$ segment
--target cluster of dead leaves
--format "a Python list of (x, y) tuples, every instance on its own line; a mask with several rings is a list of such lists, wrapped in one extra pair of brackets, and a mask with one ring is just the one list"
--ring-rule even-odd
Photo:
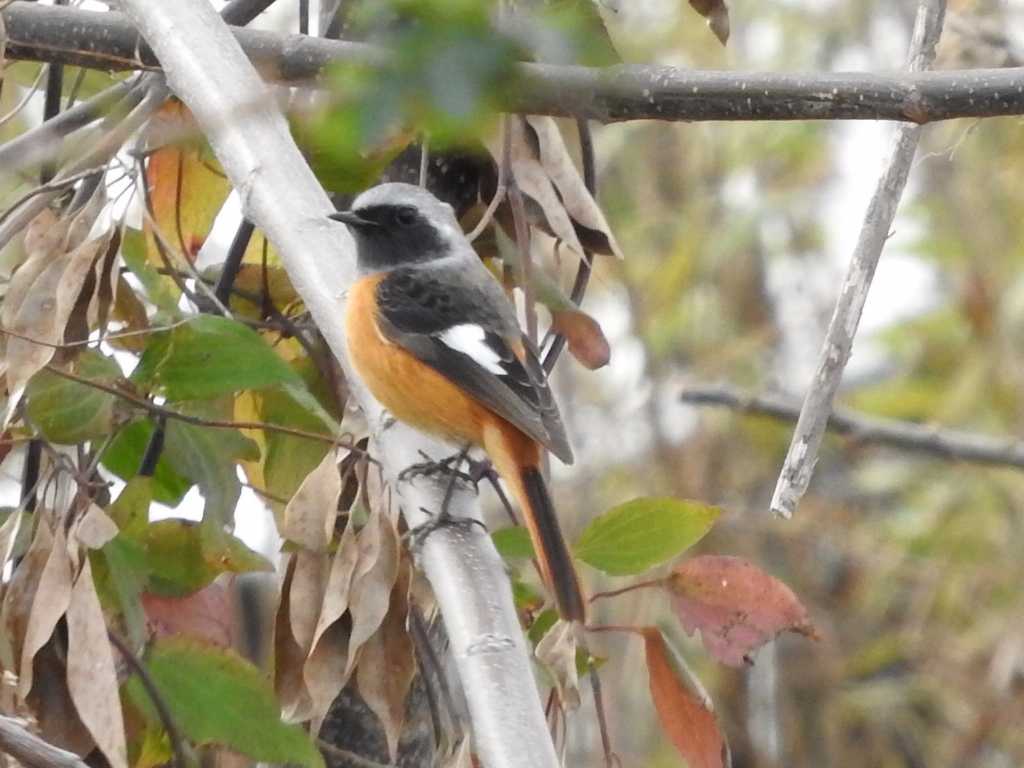
[[(380, 720), (393, 757), (403, 727), (406, 699), (417, 670), (412, 639), (406, 627), (414, 579), (411, 559), (399, 540), (396, 505), (392, 504), (375, 468), (368, 469), (355, 453), (329, 451), (319, 466), (309, 474), (285, 509), (281, 533), (290, 543), (275, 624), (275, 684), (285, 719), (297, 722), (310, 721), (314, 735), (332, 702), (345, 686), (354, 681), (363, 699)], [(359, 514), (365, 513), (365, 521), (357, 525)]]
[[(95, 745), (114, 768), (126, 768), (128, 763), (126, 741), (119, 691), (118, 667), (107, 634), (107, 625), (93, 578), (89, 552), (101, 548), (118, 534), (118, 527), (102, 509), (90, 503), (74, 515), (69, 528), (52, 510), (37, 508), (33, 516), (37, 524), (32, 542), (4, 589), (0, 620), (3, 630), (2, 664), (7, 685), (0, 689), (0, 711), (33, 715), (44, 740), (79, 754), (89, 754)], [(31, 524), (19, 513), (14, 513), (0, 531), (0, 543), (7, 552), (19, 526)]]
[(119, 282), (118, 258), (121, 234), (110, 225), (95, 233), (97, 219), (106, 199), (101, 185), (86, 205), (73, 214), (60, 217), (47, 209), (32, 221), (25, 232), (24, 244), (27, 257), (12, 276), (0, 309), (0, 323), (7, 332), (2, 366), (8, 395), (3, 424), (7, 427), (30, 379), (54, 359), (61, 345), (87, 339), (91, 329), (106, 326), (117, 297)]

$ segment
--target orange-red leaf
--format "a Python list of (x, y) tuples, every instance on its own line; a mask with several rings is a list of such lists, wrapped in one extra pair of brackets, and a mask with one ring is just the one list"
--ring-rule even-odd
[(751, 663), (750, 654), (783, 631), (794, 631), (816, 639), (816, 635), (805, 608), (788, 586), (743, 559), (733, 557), (708, 555), (690, 559), (676, 567), (666, 580), (675, 612), (686, 631), (691, 634), (699, 629), (706, 649), (718, 660), (733, 666)]
[(644, 639), (651, 694), (661, 726), (689, 768), (724, 768), (730, 764), (728, 748), (719, 728), (711, 701), (682, 661), (668, 645), (660, 631), (652, 626), (640, 630)]
[(552, 326), (554, 330), (565, 336), (571, 353), (581, 364), (592, 370), (606, 366), (610, 359), (610, 346), (599, 324), (584, 312), (573, 309), (563, 309), (552, 312)]
[(217, 581), (189, 595), (168, 597), (149, 593), (142, 594), (142, 603), (148, 625), (157, 638), (162, 637), (184, 635), (201, 639), (214, 646), (228, 648), (232, 645), (232, 622), (234, 614), (228, 587), (221, 581)]

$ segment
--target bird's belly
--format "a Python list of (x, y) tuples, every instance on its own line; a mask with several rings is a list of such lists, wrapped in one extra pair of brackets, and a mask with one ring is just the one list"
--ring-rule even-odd
[(419, 430), (455, 442), (481, 444), (483, 426), (490, 414), (480, 403), (462, 391), (445, 377), (396, 344), (384, 338), (376, 325), (374, 297), (376, 281), (365, 279), (352, 288), (348, 301), (346, 323), (350, 358), (356, 371), (374, 396), (395, 418)]

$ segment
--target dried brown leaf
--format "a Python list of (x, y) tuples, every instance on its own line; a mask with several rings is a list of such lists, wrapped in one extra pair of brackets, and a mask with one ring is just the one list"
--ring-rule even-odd
[[(72, 582), (72, 567), (67, 548), (63, 527), (58, 525), (45, 565), (41, 572), (29, 615), (22, 646), (18, 690), (19, 698), (26, 698), (33, 685), (33, 658), (51, 637), (59, 621), (68, 609), (71, 600)], [(46, 523), (41, 521), (40, 526), (45, 527)]]
[(351, 581), (358, 562), (359, 550), (353, 527), (350, 523), (344, 530), (332, 563), (311, 650), (303, 668), (303, 677), (312, 705), (312, 716), (314, 723), (324, 716), (333, 701), (348, 681), (345, 672), (348, 665), (348, 651), (350, 626), (342, 620), (348, 609)]
[(686, 763), (689, 768), (723, 768), (731, 763), (728, 748), (719, 728), (712, 704), (706, 693), (689, 671), (682, 660), (667, 644), (661, 632), (655, 627), (646, 627), (640, 631), (644, 639), (651, 695), (662, 728)]
[(345, 677), (349, 677), (354, 667), (363, 644), (376, 632), (388, 611), (389, 597), (398, 574), (399, 556), (399, 540), (394, 520), (390, 512), (386, 491), (382, 491), (378, 496), (366, 524), (358, 534), (359, 561), (352, 579), (349, 608), (352, 619), (352, 628)]
[(104, 510), (95, 504), (90, 504), (86, 512), (72, 526), (69, 539), (76, 542), (89, 549), (100, 549), (116, 536), (119, 531), (117, 525)]
[(291, 628), (290, 617), (291, 586), (295, 568), (295, 556), (287, 556), (282, 563), (282, 581), (278, 607), (275, 619), (274, 652), (274, 680), (275, 690), (282, 708), (282, 715), (286, 720), (295, 721), (303, 719), (300, 715), (310, 710), (310, 702), (303, 683), (302, 672), (306, 657), (306, 651), (297, 644)]
[(726, 0), (688, 0), (695, 11), (706, 19), (709, 27), (723, 46), (727, 43), (730, 33), (730, 24), (729, 13)]
[(37, 591), (41, 574), (48, 560), (53, 544), (53, 537), (49, 527), (42, 520), (43, 515), (38, 509), (33, 516), (38, 520), (32, 542), (24, 557), (14, 570), (5, 593), (2, 613), (4, 632), (11, 645), (12, 658), (15, 662), (20, 661), (22, 649), (32, 607)]
[[(575, 224), (574, 233), (579, 240), (587, 239), (591, 250), (622, 258), (622, 253), (602, 211), (588, 190), (570, 155), (558, 126), (553, 118), (546, 116), (530, 116), (523, 118), (534, 132), (537, 140), (540, 164), (557, 191), (557, 196), (566, 213)], [(578, 228), (579, 225), (587, 230), (585, 239)], [(571, 245), (572, 241), (565, 241)]]
[(341, 477), (338, 466), (339, 457), (334, 450), (329, 450), (317, 467), (312, 470), (303, 481), (285, 508), (281, 533), (283, 537), (299, 544), (306, 549), (316, 552), (326, 552), (332, 540), (341, 489)]
[(101, 237), (88, 241), (71, 251), (54, 257), (39, 273), (24, 293), (24, 298), (5, 326), (16, 333), (44, 342), (44, 344), (13, 336), (8, 339), (6, 355), (9, 399), (4, 421), (6, 425), (18, 402), (29, 379), (53, 358), (55, 350), (51, 345), (62, 343), (69, 318), (97, 258), (104, 253), (110, 237), (109, 232)]
[(328, 555), (299, 549), (294, 555), (294, 570), (289, 598), (290, 606), (289, 620), (293, 637), (305, 655), (311, 649), (329, 574), (330, 560)]
[(407, 559), (400, 565), (385, 618), (376, 632), (363, 646), (356, 672), (357, 687), (368, 707), (376, 714), (382, 725), (386, 736), (390, 758), (394, 760), (405, 717), (406, 701), (416, 669), (413, 641), (406, 627), (408, 612), (408, 592), (411, 575), (411, 565)]
[(82, 721), (113, 768), (127, 768), (127, 751), (116, 669), (103, 613), (93, 582), (90, 561), (86, 558), (73, 590), (70, 606), (67, 613), (68, 633), (67, 677), (69, 692)]
[(558, 620), (548, 631), (537, 644), (535, 651), (536, 657), (553, 678), (561, 700), (568, 709), (576, 709), (580, 703), (578, 674), (576, 659), (578, 645), (573, 623)]

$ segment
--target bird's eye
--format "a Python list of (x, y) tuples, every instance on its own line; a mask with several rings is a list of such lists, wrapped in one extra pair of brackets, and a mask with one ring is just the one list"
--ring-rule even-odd
[(416, 221), (417, 217), (415, 209), (411, 207), (401, 207), (396, 210), (395, 215), (396, 222), (401, 226), (407, 227), (413, 225)]

